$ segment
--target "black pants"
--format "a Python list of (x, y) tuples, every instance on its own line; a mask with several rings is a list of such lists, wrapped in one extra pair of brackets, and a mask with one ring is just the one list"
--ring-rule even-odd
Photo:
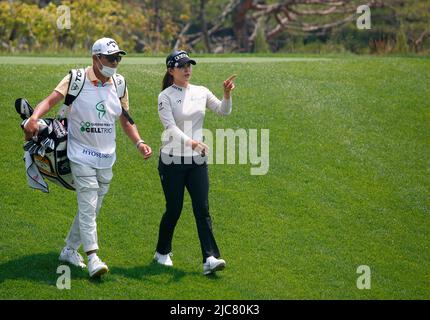
[(162, 218), (159, 229), (159, 235), (157, 247), (157, 251), (161, 254), (169, 254), (172, 250), (172, 240), (175, 227), (180, 216), (183, 206), (184, 192), (185, 186), (190, 195), (203, 257), (203, 264), (208, 256), (213, 256), (217, 258), (221, 256), (212, 231), (212, 222), (209, 213), (208, 195), (209, 189), (208, 168), (206, 162), (202, 164), (198, 164), (194, 161), (189, 164), (183, 162), (180, 164), (164, 164), (160, 157), (158, 169), (166, 201), (166, 210)]

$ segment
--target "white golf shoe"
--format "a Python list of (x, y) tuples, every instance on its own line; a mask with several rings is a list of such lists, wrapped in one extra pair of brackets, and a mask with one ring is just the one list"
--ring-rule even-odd
[(155, 260), (160, 264), (165, 266), (172, 267), (173, 265), (173, 263), (170, 257), (172, 256), (172, 253), (166, 254), (164, 255), (157, 252), (156, 252), (154, 256), (154, 260)]
[(216, 271), (220, 271), (224, 269), (226, 265), (226, 264), (225, 260), (221, 259), (218, 259), (212, 256), (211, 256), (207, 258), (205, 263), (203, 265), (203, 274), (206, 275), (213, 273)]
[(108, 272), (109, 270), (106, 264), (97, 256), (97, 255), (88, 260), (88, 267), (89, 275), (91, 278), (98, 277)]
[(84, 264), (84, 260), (82, 256), (76, 250), (66, 247), (64, 247), (60, 254), (59, 259), (59, 261), (69, 263), (73, 265), (81, 268), (85, 268), (87, 266)]

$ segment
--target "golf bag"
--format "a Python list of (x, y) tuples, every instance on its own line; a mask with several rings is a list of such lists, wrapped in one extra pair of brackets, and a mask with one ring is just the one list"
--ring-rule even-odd
[[(25, 142), (24, 146), (27, 174), (30, 186), (41, 190), (45, 192), (49, 192), (47, 184), (41, 181), (37, 171), (45, 178), (60, 186), (64, 187), (70, 190), (74, 190), (74, 184), (69, 161), (67, 157), (67, 138), (66, 119), (45, 118), (37, 120), (39, 126), (38, 135)], [(20, 98), (15, 101), (16, 111), (20, 114), (22, 119), (21, 127), (23, 128), (34, 110), (25, 98)]]

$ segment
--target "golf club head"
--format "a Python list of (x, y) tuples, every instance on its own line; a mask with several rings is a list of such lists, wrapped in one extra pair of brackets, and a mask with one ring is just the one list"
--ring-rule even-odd
[(30, 118), (33, 113), (34, 110), (33, 109), (25, 98), (17, 98), (15, 102), (15, 108), (18, 114), (20, 114), (21, 118), (24, 120)]
[(52, 131), (53, 131), (52, 122), (51, 120), (47, 119), (39, 119), (37, 123), (38, 123), (38, 132), (37, 136), (38, 142), (42, 142), (44, 139), (48, 138)]
[[(33, 136), (32, 140), (37, 143), (41, 143), (44, 139), (48, 138), (51, 133), (52, 133), (53, 129), (52, 121), (49, 119), (39, 119), (37, 122), (39, 129), (38, 127), (38, 132), (37, 136)], [(21, 127), (23, 130), (25, 126), (29, 119), (26, 119), (21, 122)]]

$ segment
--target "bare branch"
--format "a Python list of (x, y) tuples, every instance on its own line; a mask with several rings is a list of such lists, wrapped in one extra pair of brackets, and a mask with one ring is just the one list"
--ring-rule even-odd
[(186, 43), (185, 34), (189, 29), (191, 26), (191, 22), (188, 22), (183, 28), (179, 34), (176, 41), (174, 46), (174, 50), (178, 50), (179, 46), (180, 48), (181, 43)]

